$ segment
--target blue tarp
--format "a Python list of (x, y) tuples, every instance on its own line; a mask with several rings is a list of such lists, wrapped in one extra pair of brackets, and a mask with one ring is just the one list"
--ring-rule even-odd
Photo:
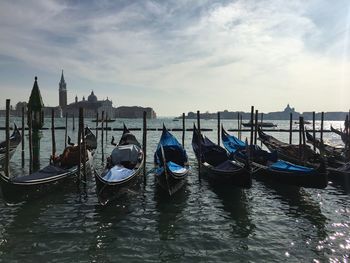
[(296, 172), (308, 173), (314, 171), (314, 168), (311, 168), (293, 164), (282, 160), (279, 160), (268, 167), (270, 168), (268, 169), (273, 170), (283, 171)]
[(159, 165), (160, 163), (160, 166), (163, 162), (161, 147), (163, 147), (164, 152), (166, 161), (171, 161), (178, 164), (179, 165), (184, 165), (184, 163), (186, 163), (188, 159), (186, 151), (184, 150), (182, 146), (172, 134), (168, 132), (168, 131), (164, 126), (163, 129), (162, 135), (158, 144), (157, 149), (154, 155), (154, 162)]
[(125, 168), (124, 166), (120, 165), (116, 165), (110, 169), (103, 177), (104, 180), (110, 182), (117, 182), (122, 181), (126, 179), (134, 174), (134, 170)]

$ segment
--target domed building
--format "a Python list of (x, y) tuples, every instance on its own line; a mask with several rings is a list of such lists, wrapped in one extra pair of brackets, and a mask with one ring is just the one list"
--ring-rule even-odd
[(91, 93), (88, 97), (88, 102), (92, 103), (96, 103), (98, 100), (97, 101), (97, 96), (95, 95), (93, 91), (91, 91)]

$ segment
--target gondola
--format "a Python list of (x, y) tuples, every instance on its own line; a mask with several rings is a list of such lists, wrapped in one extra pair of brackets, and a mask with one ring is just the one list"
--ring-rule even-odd
[[(252, 184), (251, 172), (250, 167), (248, 162), (244, 163), (239, 162), (235, 160), (231, 160), (228, 154), (225, 149), (214, 143), (206, 137), (204, 137), (196, 127), (194, 124), (193, 133), (192, 144), (193, 150), (196, 156), (197, 160), (200, 160), (200, 168), (203, 173), (212, 183), (225, 184), (229, 184), (245, 188), (250, 188)], [(201, 153), (199, 153), (199, 147), (201, 147)]]
[[(15, 123), (14, 125), (14, 130), (11, 136), (10, 137), (10, 144), (9, 155), (9, 159), (11, 159), (11, 158), (15, 152), (16, 149), (19, 144), (20, 144), (21, 140), (21, 134), (18, 128), (17, 127)], [(6, 155), (6, 141), (4, 141), (0, 143), (0, 165), (3, 165), (5, 161)]]
[(347, 160), (345, 156), (344, 150), (346, 150), (342, 147), (337, 147), (327, 144), (322, 141), (322, 142), (318, 139), (314, 138), (312, 134), (307, 131), (306, 132), (306, 137), (308, 142), (316, 147), (322, 155), (326, 156), (328, 165), (334, 168), (336, 168), (342, 166)]
[(349, 137), (346, 133), (346, 132), (339, 130), (336, 129), (332, 127), (332, 124), (331, 126), (331, 131), (335, 133), (340, 136), (344, 144), (347, 144), (349, 140), (348, 136)]
[(155, 177), (158, 185), (163, 189), (170, 195), (172, 195), (180, 189), (186, 182), (187, 175), (189, 174), (189, 168), (188, 157), (186, 152), (182, 146), (178, 141), (166, 128), (164, 124), (163, 125), (162, 134), (155, 153), (154, 156), (154, 161), (156, 168), (155, 173)]
[(92, 151), (96, 150), (97, 146), (97, 140), (96, 136), (91, 130), (89, 127), (85, 127), (85, 140), (87, 148), (87, 149)]
[(124, 126), (123, 134), (117, 146), (116, 145), (107, 161), (106, 168), (99, 174), (95, 169), (95, 176), (97, 195), (100, 203), (104, 205), (117, 198), (127, 190), (132, 187), (133, 187), (138, 183), (143, 171), (144, 155), (140, 144), (134, 135), (129, 131), (125, 125)]
[[(34, 198), (36, 198), (52, 191), (54, 187), (61, 185), (67, 187), (65, 184), (68, 180), (76, 180), (78, 175), (79, 167), (79, 150), (78, 146), (67, 146), (61, 155), (57, 157), (52, 157), (51, 163), (47, 166), (39, 170), (28, 175), (7, 178), (1, 170), (0, 175), (0, 183), (4, 199), (9, 202), (19, 202)], [(92, 156), (89, 150), (85, 151), (86, 157), (86, 163), (87, 171), (90, 171), (90, 165)]]
[[(117, 120), (115, 119), (109, 119), (105, 120), (104, 118), (103, 122), (114, 122)], [(102, 119), (97, 119), (99, 120), (94, 119), (90, 121), (95, 122), (102, 122)]]
[(229, 153), (233, 156), (239, 159), (246, 159), (250, 158), (252, 167), (253, 175), (258, 179), (302, 187), (311, 188), (325, 188), (327, 185), (327, 172), (324, 165), (322, 165), (317, 169), (307, 167), (298, 165), (278, 159), (277, 151), (270, 153), (262, 149), (256, 145), (248, 146), (236, 137), (227, 133), (225, 129), (222, 126), (222, 138), (223, 144)]
[(258, 129), (259, 138), (266, 147), (272, 152), (277, 151), (279, 158), (286, 161), (296, 164), (304, 166), (311, 167), (315, 168), (319, 166), (323, 160), (319, 154), (312, 150), (310, 146), (305, 144), (297, 145), (290, 144), (280, 141), (272, 136), (265, 133), (259, 128)]

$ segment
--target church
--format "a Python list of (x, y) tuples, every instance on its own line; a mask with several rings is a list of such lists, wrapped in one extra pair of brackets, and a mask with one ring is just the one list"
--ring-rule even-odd
[(67, 86), (66, 82), (64, 78), (63, 69), (62, 71), (61, 78), (59, 84), (59, 106), (62, 110), (63, 117), (68, 113), (68, 117), (73, 115), (78, 116), (79, 112), (79, 108), (84, 108), (84, 116), (90, 118), (95, 118), (98, 112), (99, 116), (101, 116), (103, 111), (108, 118), (141, 118), (144, 110), (147, 114), (147, 118), (156, 118), (156, 114), (152, 108), (134, 107), (122, 106), (124, 107), (114, 108), (113, 106), (113, 102), (107, 98), (104, 100), (99, 100), (92, 90), (91, 93), (86, 100), (84, 95), (81, 101), (76, 95), (75, 100), (73, 103), (68, 104), (67, 99)]

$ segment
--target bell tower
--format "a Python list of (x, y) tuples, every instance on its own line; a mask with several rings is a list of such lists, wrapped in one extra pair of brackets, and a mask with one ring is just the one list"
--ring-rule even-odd
[(61, 108), (65, 108), (67, 105), (67, 94), (66, 83), (64, 79), (63, 71), (62, 69), (61, 79), (59, 83), (59, 105)]

